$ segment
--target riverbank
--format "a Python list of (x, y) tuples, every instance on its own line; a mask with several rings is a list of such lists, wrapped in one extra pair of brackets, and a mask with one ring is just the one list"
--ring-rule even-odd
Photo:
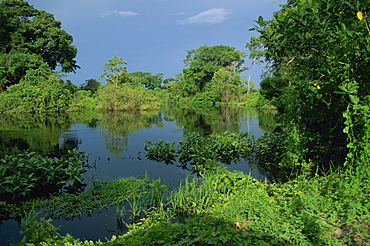
[[(370, 194), (369, 170), (354, 169), (345, 171), (333, 171), (327, 175), (310, 177), (303, 175), (283, 184), (260, 182), (241, 172), (232, 172), (223, 167), (216, 167), (213, 171), (202, 174), (203, 180), (195, 179), (188, 179), (176, 191), (167, 194), (166, 199), (150, 209), (144, 218), (129, 225), (130, 231), (121, 236), (115, 236), (107, 242), (82, 241), (69, 235), (61, 236), (47, 223), (34, 230), (29, 231), (28, 238), (29, 245), (217, 245), (331, 245), (364, 245), (370, 242), (369, 212), (370, 208), (369, 202)], [(42, 241), (32, 243), (33, 240), (39, 240), (42, 234)]]

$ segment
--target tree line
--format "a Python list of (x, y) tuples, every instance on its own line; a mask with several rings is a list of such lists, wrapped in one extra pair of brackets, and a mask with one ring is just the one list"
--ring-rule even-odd
[(126, 63), (121, 57), (114, 56), (110, 58), (103, 68), (104, 72), (99, 79), (106, 79), (106, 83), (101, 83), (93, 79), (86, 80), (80, 87), (74, 86), (71, 81), (62, 79), (64, 73), (75, 72), (79, 67), (76, 61), (77, 49), (73, 44), (73, 37), (61, 28), (61, 22), (54, 19), (53, 14), (35, 8), (24, 0), (2, 0), (0, 4), (0, 100), (0, 112), (15, 113), (41, 113), (60, 112), (93, 109), (116, 111), (124, 110), (157, 108), (160, 101), (168, 100), (175, 103), (192, 103), (197, 106), (204, 105), (213, 105), (217, 103), (242, 102), (253, 86), (246, 87), (246, 80), (240, 76), (241, 72), (246, 70), (244, 63), (245, 53), (230, 47), (221, 45), (212, 47), (205, 45), (194, 50), (189, 50), (184, 63), (186, 68), (174, 78), (165, 78), (163, 73), (152, 74), (148, 72), (127, 72)]

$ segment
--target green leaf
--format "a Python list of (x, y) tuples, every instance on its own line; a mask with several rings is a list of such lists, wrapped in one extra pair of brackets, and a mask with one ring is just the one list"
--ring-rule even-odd
[(355, 96), (350, 94), (349, 97), (352, 103), (354, 104), (358, 104), (359, 100), (359, 98)]
[(262, 16), (259, 16), (258, 19), (257, 23), (259, 24), (257, 25), (263, 26), (264, 22), (264, 20)]
[(347, 90), (348, 89), (343, 86), (338, 86), (338, 88), (344, 92), (349, 93), (349, 91)]
[(74, 186), (73, 185), (75, 181), (74, 179), (68, 179), (67, 182), (70, 186)]

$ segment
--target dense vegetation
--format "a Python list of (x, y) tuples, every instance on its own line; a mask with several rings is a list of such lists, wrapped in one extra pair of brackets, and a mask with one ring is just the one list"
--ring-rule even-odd
[(74, 72), (78, 67), (74, 59), (77, 53), (77, 49), (71, 45), (73, 38), (61, 28), (61, 23), (55, 20), (52, 14), (34, 8), (24, 1), (9, 0), (0, 2), (1, 41), (0, 46), (0, 111), (13, 113), (16, 112), (29, 112), (34, 113), (55, 111), (54, 112), (65, 111), (68, 106), (71, 97), (66, 90), (62, 90), (62, 85), (53, 72), (59, 65), (64, 72)]
[(261, 16), (255, 28), (260, 34), (258, 39), (265, 54), (265, 58), (271, 65), (267, 78), (261, 82), (262, 94), (272, 101), (279, 111), (284, 131), (288, 133), (289, 137), (286, 154), (281, 158), (280, 165), (288, 167), (300, 166), (306, 168), (327, 167), (331, 165), (340, 166), (355, 166), (359, 168), (366, 168), (369, 163), (370, 109), (369, 64), (370, 36), (367, 12), (370, 2), (366, 1), (291, 1), (275, 14), (273, 20), (265, 22)]
[[(189, 50), (184, 63), (187, 67), (175, 78), (164, 78), (164, 74), (160, 73), (153, 75), (147, 72), (133, 72), (129, 73), (122, 58), (115, 56), (109, 59), (103, 68), (104, 73), (98, 79), (106, 79), (106, 83), (102, 84), (94, 79), (89, 79), (79, 87), (74, 85), (70, 80), (63, 81), (62, 76), (64, 72), (74, 72), (79, 67), (74, 59), (78, 51), (72, 44), (74, 38), (61, 28), (61, 22), (55, 20), (52, 14), (34, 8), (25, 1), (21, 0), (3, 0), (0, 4), (1, 37), (0, 56), (0, 113), (42, 113), (91, 110), (116, 111), (153, 109), (160, 107), (158, 102), (169, 101), (176, 104), (191, 104), (197, 106), (213, 105), (217, 103), (238, 103), (246, 101), (251, 97), (251, 81), (248, 81), (248, 88), (244, 85), (245, 81), (239, 74), (248, 68), (243, 67), (245, 54), (232, 47), (220, 46), (210, 47), (206, 45), (194, 50)], [(62, 71), (55, 71), (59, 66)]]
[[(62, 237), (48, 221), (37, 222), (32, 211), (25, 216), (23, 224), (26, 232), (22, 245), (232, 245), (364, 245), (370, 242), (369, 208), (370, 112), (369, 62), (370, 40), (369, 15), (370, 0), (292, 0), (285, 3), (269, 22), (259, 17), (253, 29), (260, 35), (251, 39), (247, 46), (254, 63), (264, 60), (270, 65), (263, 77), (260, 104), (271, 103), (278, 111), (277, 117), (278, 127), (258, 140), (246, 133), (233, 134), (228, 132), (206, 136), (195, 133), (189, 134), (179, 143), (149, 142), (145, 148), (148, 158), (170, 164), (177, 160), (187, 169), (198, 175), (170, 193), (157, 180), (131, 178), (95, 184), (91, 190), (68, 195), (60, 193), (49, 199), (40, 199), (13, 204), (11, 200), (21, 197), (30, 198), (32, 190), (36, 190), (35, 181), (52, 170), (44, 165), (62, 169), (55, 185), (73, 185), (83, 171), (80, 163), (66, 166), (70, 159), (41, 157), (26, 153), (17, 157), (5, 156), (0, 160), (12, 167), (2, 165), (0, 170), (3, 175), (2, 194), (10, 200), (0, 205), (23, 216), (22, 211), (31, 205), (61, 215), (71, 213), (70, 206), (81, 213), (116, 205), (118, 220), (131, 229), (128, 233), (105, 242), (83, 242), (68, 235)], [(78, 88), (69, 81), (63, 82), (53, 71), (59, 64), (66, 73), (78, 68), (74, 60), (77, 51), (71, 44), (73, 39), (60, 28), (60, 22), (54, 20), (53, 15), (37, 10), (21, 0), (2, 0), (0, 4), (1, 39), (0, 54), (0, 111), (39, 113), (37, 112), (90, 110), (117, 111), (156, 108), (165, 97), (171, 103), (208, 106), (220, 103), (239, 103), (247, 100), (252, 91), (250, 81), (246, 82), (240, 75), (246, 54), (226, 46), (204, 46), (188, 51), (183, 72), (176, 77), (163, 80), (163, 74), (153, 75), (141, 72), (128, 73), (122, 58), (114, 56), (105, 64), (101, 78), (106, 78), (106, 85), (91, 79)], [(289, 172), (270, 173), (271, 180), (260, 182), (243, 173), (229, 171), (223, 166), (241, 158), (258, 161), (272, 171), (278, 169)], [(21, 174), (17, 169), (31, 166), (39, 166), (40, 171)], [(123, 220), (127, 204), (130, 208), (133, 221), (129, 222)], [(72, 179), (68, 176), (70, 166), (79, 167)], [(13, 187), (16, 192), (14, 198), (10, 192)]]

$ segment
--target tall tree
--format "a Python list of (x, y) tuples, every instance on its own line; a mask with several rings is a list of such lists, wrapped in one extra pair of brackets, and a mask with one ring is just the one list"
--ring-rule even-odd
[(121, 65), (125, 65), (128, 63), (122, 60), (122, 58), (117, 56), (114, 56), (110, 58), (109, 57), (108, 61), (103, 68), (104, 72), (99, 78), (100, 79), (106, 78), (108, 83), (117, 86), (124, 80), (127, 74), (127, 68)]
[(243, 83), (243, 79), (237, 74), (228, 68), (221, 68), (220, 70), (215, 73), (213, 78), (212, 89), (218, 93), (220, 97), (221, 101), (226, 103), (236, 99), (241, 96), (240, 95), (241, 89), (240, 89)]
[(187, 67), (183, 69), (183, 72), (186, 83), (185, 89), (189, 95), (193, 95), (200, 92), (204, 92), (206, 85), (212, 81), (214, 74), (222, 68), (228, 68), (238, 73), (242, 72), (246, 68), (243, 68), (245, 54), (242, 52), (237, 50), (233, 47), (225, 46), (221, 45), (217, 46), (212, 46), (204, 45), (195, 50), (189, 50), (184, 62)]
[(29, 69), (37, 69), (45, 62), (50, 69), (55, 70), (59, 65), (63, 72), (73, 72), (79, 67), (76, 63), (75, 58), (78, 50), (72, 45), (73, 39), (67, 32), (61, 29), (61, 22), (54, 19), (53, 15), (45, 11), (36, 9), (25, 1), (19, 0), (1, 0), (0, 5), (0, 92), (5, 90), (7, 86), (18, 83)]
[[(259, 63), (264, 61), (263, 60), (265, 53), (265, 48), (263, 43), (261, 39), (256, 37), (250, 37), (250, 42), (246, 44), (246, 48), (248, 48), (250, 52), (248, 56), (252, 61), (251, 62), (249, 67), (248, 68), (247, 92), (248, 95), (252, 86), (251, 76), (252, 66), (256, 64), (261, 64)], [(255, 22), (260, 23), (261, 26), (264, 26), (264, 21), (262, 17), (260, 16), (259, 20)], [(249, 30), (256, 30), (253, 28)]]
[(370, 0), (349, 0), (345, 1), (329, 0), (300, 0), (291, 1), (274, 14), (274, 18), (267, 23), (261, 22), (259, 30), (260, 38), (266, 49), (265, 57), (272, 65), (270, 70), (272, 76), (264, 84), (270, 95), (278, 98), (275, 101), (288, 122), (289, 130), (296, 133), (292, 138), (295, 146), (299, 147), (298, 151), (290, 149), (288, 162), (307, 167), (318, 164), (338, 164), (355, 160), (360, 160), (364, 163), (369, 163), (370, 151), (370, 107), (369, 103), (370, 85), (370, 36), (368, 11), (370, 7)]

